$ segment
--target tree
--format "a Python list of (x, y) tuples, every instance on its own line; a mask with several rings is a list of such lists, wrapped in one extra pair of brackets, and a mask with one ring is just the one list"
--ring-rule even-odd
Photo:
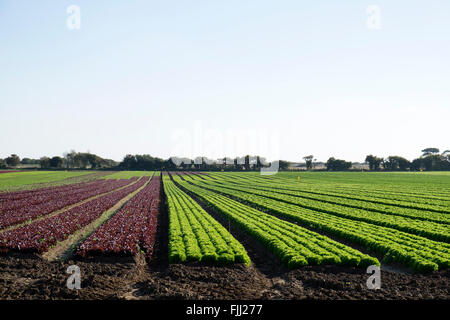
[(257, 160), (256, 169), (259, 169), (265, 167), (269, 165), (267, 161), (266, 162), (266, 158), (258, 156), (257, 155)]
[(1, 159), (0, 160), (0, 167), (1, 169), (5, 169), (7, 167), (6, 162), (5, 160)]
[(424, 157), (435, 154), (439, 153), (441, 151), (437, 148), (427, 148), (420, 151), (424, 154), (422, 156)]
[(434, 169), (436, 169), (436, 162), (439, 162), (440, 159), (438, 155), (434, 154), (429, 154), (429, 155), (423, 158), (422, 159), (423, 166), (425, 167), (425, 170), (430, 171)]
[(12, 154), (12, 155), (6, 158), (5, 160), (8, 165), (8, 166), (15, 167), (19, 165), (20, 163), (20, 159), (16, 154)]
[(41, 168), (50, 168), (50, 158), (44, 156), (40, 158), (40, 164)]
[(70, 152), (66, 152), (63, 154), (64, 158), (65, 166), (67, 169), (76, 167), (75, 166), (75, 161), (76, 151), (72, 149)]
[(408, 160), (402, 157), (396, 156), (390, 156), (385, 160), (383, 161), (383, 165), (384, 169), (393, 171), (398, 170), (406, 171), (409, 167), (410, 169), (411, 164)]
[(379, 170), (380, 168), (380, 166), (383, 162), (383, 158), (380, 158), (372, 155), (368, 155), (365, 160), (369, 165), (369, 169), (375, 171)]
[(405, 170), (409, 169), (411, 164), (410, 161), (402, 157), (397, 156), (395, 159), (396, 160), (398, 164), (399, 170), (405, 171)]
[(280, 160), (279, 161), (279, 170), (287, 170), (289, 166), (290, 163), (288, 161)]
[(39, 164), (39, 160), (37, 159), (24, 158), (21, 160), (21, 164), (24, 165), (34, 165)]
[(73, 150), (64, 153), (63, 165), (67, 168), (86, 168), (84, 169), (90, 168), (95, 169), (103, 167), (109, 168), (118, 166), (118, 163), (112, 160), (108, 159), (104, 159), (97, 155), (93, 154), (89, 152), (83, 153), (77, 152)]
[(313, 155), (309, 155), (302, 158), (305, 160), (306, 164), (306, 166), (307, 170), (311, 170), (313, 167), (313, 163), (314, 157)]
[(374, 162), (375, 156), (371, 155), (367, 155), (365, 159), (365, 163), (366, 161), (369, 165), (369, 169), (371, 170), (375, 170)]
[(327, 170), (338, 171), (344, 171), (349, 169), (352, 165), (352, 163), (350, 162), (346, 162), (345, 160), (335, 159), (334, 157), (330, 157), (326, 163)]
[[(182, 159), (173, 157), (167, 160), (160, 159), (147, 154), (141, 155), (132, 155), (128, 154), (119, 165), (119, 169), (120, 168), (127, 170), (176, 170), (177, 164), (181, 163)], [(93, 168), (98, 166), (109, 165), (108, 163), (113, 160), (106, 160), (96, 156), (90, 158), (90, 162)]]
[(422, 155), (419, 159), (414, 159), (411, 164), (411, 170), (423, 170), (423, 169), (428, 171), (433, 170), (450, 170), (450, 150), (446, 150), (439, 155), (439, 148), (427, 148), (422, 150)]
[(122, 168), (130, 170), (135, 168), (137, 163), (136, 157), (130, 154), (127, 154), (124, 158), (121, 164), (121, 166)]
[(88, 164), (90, 164), (91, 168), (93, 169), (100, 168), (106, 162), (102, 158), (94, 154), (88, 153), (86, 153), (85, 156), (87, 160)]
[(103, 159), (104, 163), (104, 165), (105, 167), (110, 168), (116, 167), (120, 164), (116, 161), (111, 159)]
[(92, 155), (89, 153), (77, 153), (74, 158), (75, 164), (79, 167), (86, 169), (90, 166), (92, 166), (92, 162), (91, 164), (92, 159)]
[(247, 155), (243, 158), (245, 159), (245, 163), (244, 164), (245, 170), (249, 171), (251, 168), (251, 163), (250, 158), (252, 158), (248, 155)]
[(418, 159), (414, 159), (411, 163), (410, 168), (412, 170), (418, 171), (422, 169), (423, 169), (423, 165), (422, 160), (424, 159), (420, 158), (416, 158)]
[(63, 163), (63, 159), (60, 157), (59, 156), (55, 156), (50, 159), (50, 167), (55, 168), (61, 168)]
[(24, 158), (21, 160), (21, 164), (24, 165), (32, 164), (32, 159), (28, 158)]
[(428, 171), (445, 170), (450, 170), (450, 158), (439, 154), (430, 154), (430, 155), (416, 159), (413, 160), (411, 164), (411, 169), (414, 170), (419, 170), (423, 169)]

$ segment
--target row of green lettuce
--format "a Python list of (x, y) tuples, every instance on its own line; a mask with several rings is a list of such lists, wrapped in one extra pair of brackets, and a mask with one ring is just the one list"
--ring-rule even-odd
[(444, 222), (450, 224), (450, 201), (439, 201), (435, 199), (428, 199), (427, 203), (422, 203), (416, 198), (394, 198), (388, 195), (376, 196), (371, 192), (359, 190), (346, 191), (341, 191), (331, 190), (322, 186), (314, 186), (300, 182), (295, 184), (287, 183), (281, 179), (265, 179), (257, 176), (249, 175), (214, 175), (219, 178), (230, 180), (238, 184), (258, 186), (263, 187), (292, 195), (301, 196), (332, 203), (384, 213), (390, 213), (402, 216), (417, 218), (431, 221)]
[(378, 260), (350, 247), (314, 232), (260, 211), (224, 196), (190, 184), (183, 179), (190, 179), (188, 175), (182, 177), (174, 176), (174, 181), (197, 197), (212, 209), (235, 224), (241, 230), (259, 242), (280, 259), (282, 263), (291, 268), (296, 268), (307, 265), (333, 264), (365, 267), (371, 265), (380, 265)]
[(288, 178), (280, 174), (272, 176), (264, 176), (253, 173), (211, 173), (211, 176), (220, 176), (237, 177), (243, 179), (259, 180), (265, 184), (275, 183), (282, 184), (283, 188), (305, 190), (305, 188), (309, 188), (322, 191), (333, 192), (337, 192), (341, 194), (355, 195), (364, 194), (371, 200), (375, 198), (390, 199), (395, 202), (399, 201), (409, 207), (414, 203), (428, 205), (432, 207), (444, 207), (448, 213), (450, 202), (450, 190), (445, 190), (441, 188), (436, 189), (432, 189), (430, 185), (423, 181), (423, 177), (418, 177), (409, 184), (398, 184), (394, 183), (390, 184), (385, 181), (381, 184), (370, 184), (371, 180), (366, 180), (362, 177), (357, 178), (358, 183), (346, 184), (336, 182), (330, 179), (330, 175), (324, 176), (322, 179), (314, 180), (309, 179), (310, 176), (304, 173), (291, 174)]
[(250, 260), (243, 246), (219, 223), (215, 220), (184, 192), (177, 188), (167, 175), (163, 175), (163, 182), (164, 190), (166, 195), (169, 214), (169, 262), (173, 263), (189, 261), (208, 262), (222, 264), (239, 263), (250, 264)]
[(424, 173), (402, 173), (356, 172), (351, 173), (347, 172), (335, 173), (337, 172), (281, 172), (274, 176), (270, 176), (270, 178), (282, 179), (287, 181), (296, 182), (299, 174), (305, 182), (322, 186), (328, 184), (345, 188), (352, 187), (362, 188), (372, 190), (378, 190), (390, 193), (392, 192), (397, 193), (431, 196), (449, 200), (450, 190), (450, 175), (447, 171), (434, 174)]
[(291, 220), (308, 227), (324, 231), (329, 234), (363, 246), (367, 249), (383, 255), (386, 262), (396, 262), (408, 266), (417, 271), (431, 271), (448, 268), (450, 264), (450, 244), (436, 241), (392, 228), (385, 227), (371, 223), (308, 209), (273, 197), (266, 197), (261, 195), (262, 191), (257, 194), (234, 189), (229, 187), (229, 183), (204, 177), (189, 176), (185, 178), (197, 186), (231, 197), (241, 202)]
[(247, 187), (227, 180), (216, 181), (210, 180), (208, 183), (215, 186), (259, 195), (293, 204), (303, 208), (351, 219), (388, 227), (414, 234), (426, 237), (432, 240), (450, 242), (450, 228), (448, 224), (431, 221), (425, 221), (408, 217), (401, 216), (394, 214), (376, 212), (360, 208), (356, 209), (354, 208), (313, 199), (299, 195), (291, 195), (281, 192), (263, 187), (256, 187), (251, 182)]

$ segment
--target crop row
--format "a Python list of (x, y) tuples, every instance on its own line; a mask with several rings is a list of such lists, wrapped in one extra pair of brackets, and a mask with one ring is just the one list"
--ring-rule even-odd
[[(448, 177), (445, 177), (445, 174), (437, 173), (436, 175), (416, 173), (396, 173), (392, 172), (386, 173), (363, 173), (349, 174), (345, 172), (336, 173), (324, 172), (319, 172), (312, 174), (306, 173), (305, 177), (312, 183), (318, 184), (329, 183), (345, 187), (349, 186), (356, 187), (362, 186), (369, 189), (375, 189), (391, 191), (392, 190), (401, 190), (402, 192), (422, 194), (424, 193), (431, 194), (440, 194), (448, 197), (448, 193), (450, 189), (448, 185)], [(291, 179), (292, 181), (297, 178), (295, 173), (281, 173), (280, 177)]]
[(90, 256), (100, 254), (136, 255), (139, 251), (144, 251), (149, 259), (152, 256), (155, 240), (160, 200), (160, 188), (161, 182), (160, 177), (153, 177), (151, 181), (140, 191), (135, 195), (113, 216), (105, 223), (98, 228), (86, 239), (81, 243), (77, 249), (76, 254), (80, 256)]
[(15, 201), (25, 199), (30, 197), (37, 196), (45, 195), (49, 193), (59, 192), (60, 191), (71, 190), (82, 187), (88, 183), (86, 182), (80, 182), (80, 183), (64, 185), (60, 186), (41, 188), (34, 189), (30, 190), (5, 192), (0, 193), (0, 208), (3, 208), (3, 203), (14, 203)]
[(106, 193), (125, 186), (137, 180), (134, 179), (132, 180), (112, 180), (100, 181), (88, 184), (82, 188), (78, 188), (74, 190), (67, 189), (64, 191), (50, 193), (44, 197), (45, 201), (36, 204), (32, 204), (33, 198), (20, 200), (21, 206), (7, 210), (2, 211), (0, 215), (0, 229), (1, 229), (43, 216), (90, 198), (101, 194)]
[[(89, 182), (89, 181), (84, 179), (89, 176), (93, 178), (92, 179), (99, 175), (104, 175), (104, 173), (84, 174), (77, 176), (69, 176), (69, 178), (64, 176), (64, 171), (60, 174), (67, 179), (61, 180), (59, 182), (66, 182), (63, 184), (51, 185), (44, 182), (37, 181), (37, 182), (32, 180), (33, 177), (37, 177), (46, 176), (44, 177), (54, 176), (59, 177), (59, 174), (53, 172), (46, 175), (40, 174), (42, 175), (36, 174), (34, 175), (30, 173), (25, 175), (21, 175), (19, 180), (24, 182), (24, 184), (32, 183), (29, 185), (30, 189), (19, 189), (14, 191), (6, 189), (6, 190), (0, 192), (0, 202), (7, 200), (14, 200), (23, 198), (34, 194), (45, 193), (49, 191), (53, 191), (60, 190), (66, 187), (80, 186)], [(51, 182), (55, 182), (55, 180), (51, 179)], [(25, 179), (28, 178), (29, 180)]]
[(191, 198), (174, 184), (167, 175), (163, 177), (164, 190), (167, 198), (167, 202), (169, 213), (169, 262), (176, 262), (192, 261), (213, 262), (221, 264), (236, 262), (239, 263), (249, 264), (250, 260), (243, 246), (219, 223), (215, 220), (205, 211)]
[(108, 183), (104, 180), (94, 180), (96, 181), (85, 183), (73, 184), (55, 188), (52, 190), (48, 190), (37, 193), (32, 194), (11, 200), (7, 200), (0, 202), (0, 213), (24, 207), (28, 207), (46, 202), (80, 192), (93, 188), (99, 188)]
[[(448, 201), (450, 200), (449, 194), (450, 190), (445, 183), (436, 183), (439, 181), (427, 182), (423, 175), (419, 180), (397, 181), (390, 175), (379, 181), (374, 181), (373, 178), (366, 181), (362, 180), (361, 177), (354, 176), (355, 183), (347, 183), (336, 182), (329, 180), (330, 176), (327, 175), (318, 181), (310, 182), (312, 186), (317, 186), (330, 188), (339, 191), (359, 190), (363, 191), (380, 193), (385, 195), (414, 197), (418, 199), (428, 199)], [(287, 185), (290, 184), (295, 184), (294, 176), (289, 178), (279, 178), (280, 182)], [(416, 182), (420, 180), (420, 184)]]
[[(222, 188), (222, 189), (212, 186), (208, 188), (232, 197), (240, 201), (273, 213), (296, 222), (300, 224), (320, 230), (354, 243), (362, 245), (368, 249), (384, 255), (386, 261), (394, 261), (409, 266), (413, 269), (420, 271), (431, 271), (440, 269), (447, 269), (450, 265), (450, 244), (439, 242), (390, 228), (344, 218), (315, 211), (299, 207), (295, 205), (253, 194)], [(192, 183), (198, 184), (196, 180), (191, 180)]]
[(217, 211), (229, 219), (271, 251), (285, 264), (289, 267), (294, 268), (307, 265), (330, 264), (341, 264), (365, 267), (369, 265), (379, 264), (377, 259), (364, 254), (356, 250), (329, 238), (301, 227), (295, 224), (282, 220), (221, 195), (190, 184), (179, 177), (175, 175), (174, 180), (179, 184), (200, 198)]
[[(292, 174), (287, 177), (285, 175), (269, 176), (259, 176), (251, 173), (243, 175), (238, 173), (223, 174), (215, 172), (212, 176), (228, 177), (238, 179), (246, 179), (257, 180), (265, 184), (275, 183), (280, 184), (285, 188), (302, 188), (306, 186), (313, 188), (341, 193), (356, 194), (360, 192), (365, 192), (370, 198), (373, 195), (384, 197), (388, 197), (395, 200), (403, 200), (406, 202), (416, 202), (424, 204), (443, 206), (447, 208), (450, 200), (449, 191), (445, 191), (440, 185), (436, 190), (432, 188), (433, 184), (427, 184), (420, 176), (420, 187), (414, 187), (418, 180), (408, 181), (408, 183), (394, 183), (388, 184), (386, 180), (375, 184), (371, 184), (372, 180), (365, 181), (359, 177), (355, 177), (357, 183), (342, 183), (333, 181), (329, 173), (322, 178), (315, 180), (321, 173), (314, 173), (314, 180), (310, 180), (311, 176), (305, 175), (301, 173)], [(300, 181), (296, 180), (299, 175), (302, 179)], [(391, 180), (391, 175), (388, 179)]]
[[(397, 186), (396, 190), (379, 190), (360, 184), (356, 186), (352, 185), (342, 185), (326, 181), (318, 183), (310, 183), (303, 180), (296, 180), (277, 177), (266, 177), (250, 175), (234, 175), (212, 174), (211, 177), (218, 177), (222, 179), (232, 179), (236, 182), (251, 183), (255, 183), (266, 186), (275, 186), (283, 190), (290, 191), (295, 191), (308, 192), (327, 195), (331, 195), (341, 197), (347, 197), (351, 199), (357, 199), (371, 202), (392, 205), (396, 205), (401, 207), (410, 208), (423, 209), (440, 212), (449, 212), (449, 208), (450, 200), (441, 199), (434, 196), (425, 196), (423, 192), (420, 195), (404, 193), (409, 189), (403, 185), (401, 189)], [(298, 174), (297, 177), (302, 176), (302, 174)]]
[(339, 197), (343, 198), (361, 200), (379, 204), (392, 205), (407, 208), (440, 212), (450, 213), (450, 200), (444, 200), (424, 198), (406, 195), (399, 195), (377, 192), (372, 190), (350, 189), (339, 189), (332, 187), (309, 187), (302, 191)]
[(148, 181), (148, 178), (142, 178), (137, 182), (124, 188), (102, 196), (78, 206), (52, 217), (34, 222), (30, 224), (11, 230), (0, 233), (0, 251), (14, 250), (38, 252), (45, 252), (59, 241), (63, 240), (76, 231), (82, 228), (101, 216), (105, 211), (111, 208), (120, 200), (141, 187)]
[[(340, 204), (345, 204), (349, 206), (358, 207), (363, 203), (365, 208), (375, 210), (373, 211), (387, 212), (393, 209), (406, 216), (417, 216), (426, 219), (430, 211), (438, 213), (437, 218), (446, 217), (441, 213), (450, 213), (450, 202), (445, 201), (431, 200), (424, 203), (419, 201), (415, 198), (410, 197), (402, 198), (385, 195), (380, 197), (375, 195), (371, 192), (358, 190), (347, 191), (343, 190), (341, 191), (331, 190), (321, 185), (320, 187), (298, 183), (294, 185), (286, 182), (280, 179), (262, 179), (258, 177), (247, 177), (239, 176), (231, 177), (227, 175), (214, 176), (217, 178), (239, 184), (263, 187), (267, 189), (272, 189), (292, 195), (304, 195), (316, 197), (322, 197), (326, 201), (330, 200)], [(402, 210), (402, 208), (407, 209), (413, 210)], [(423, 210), (427, 211), (424, 214)]]
[(325, 202), (308, 198), (290, 195), (273, 191), (265, 191), (265, 188), (244, 187), (226, 182), (216, 182), (212, 180), (205, 181), (198, 178), (194, 178), (197, 183), (205, 186), (219, 188), (216, 190), (222, 190), (229, 189), (247, 193), (254, 194), (300, 206), (301, 208), (308, 209), (342, 217), (388, 227), (429, 238), (433, 240), (449, 242), (450, 238), (450, 229), (448, 224), (429, 221), (424, 221), (407, 217), (400, 216), (392, 214), (375, 212), (358, 208), (358, 210), (344, 206)]

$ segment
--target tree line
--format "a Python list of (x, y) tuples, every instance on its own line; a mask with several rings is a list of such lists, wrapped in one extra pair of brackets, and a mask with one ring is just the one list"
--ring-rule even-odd
[[(21, 160), (15, 153), (4, 160), (0, 159), (0, 168), (12, 167), (16, 167), (20, 165), (37, 165), (44, 169), (99, 169), (122, 170), (150, 171), (155, 170), (199, 170), (218, 171), (222, 170), (227, 171), (246, 171), (259, 170), (263, 167), (267, 167), (271, 165), (263, 157), (247, 155), (243, 157), (230, 158), (226, 158), (215, 160), (204, 157), (197, 157), (194, 159), (174, 157), (167, 159), (163, 159), (146, 154), (142, 155), (137, 154), (133, 155), (129, 154), (119, 163), (112, 160), (104, 159), (94, 154), (71, 151), (67, 153), (62, 157), (57, 156), (51, 157), (44, 156), (39, 159), (33, 159), (25, 158)], [(289, 167), (289, 162), (280, 160), (278, 164), (280, 170), (285, 170)]]
[(70, 152), (64, 153), (63, 157), (57, 156), (50, 157), (46, 156), (36, 159), (25, 158), (21, 159), (18, 155), (14, 154), (4, 159), (0, 159), (0, 168), (15, 167), (21, 166), (39, 167), (43, 169), (91, 169), (114, 168), (120, 164), (113, 160), (101, 158), (97, 155), (87, 152), (85, 153), (72, 151)]
[[(210, 159), (206, 157), (196, 157), (195, 159), (174, 157), (167, 159), (163, 159), (149, 155), (133, 155), (129, 154), (124, 157), (123, 161), (119, 164), (118, 168), (122, 170), (187, 170), (210, 171), (257, 171), (264, 167), (268, 167), (272, 164), (266, 161), (264, 157), (247, 155), (243, 157), (229, 158), (225, 157), (220, 159)], [(280, 170), (288, 170), (289, 162), (281, 160), (277, 162)]]
[[(64, 156), (43, 157), (36, 159), (25, 158), (21, 159), (18, 155), (14, 154), (4, 159), (0, 159), (0, 168), (17, 167), (21, 165), (38, 166), (43, 169), (98, 169), (121, 170), (186, 170), (209, 171), (258, 171), (262, 168), (272, 166), (264, 157), (247, 155), (242, 157), (230, 158), (226, 157), (214, 160), (206, 157), (198, 157), (194, 159), (174, 157), (163, 159), (146, 154), (126, 155), (120, 163), (109, 159), (104, 159), (97, 155), (86, 152), (77, 152), (73, 150), (62, 155)], [(417, 171), (424, 170), (429, 171), (450, 170), (450, 150), (445, 150), (442, 154), (438, 148), (427, 148), (422, 150), (422, 155), (418, 158), (410, 161), (400, 156), (390, 156), (386, 158), (378, 157), (371, 154), (366, 156), (365, 161), (371, 171)], [(330, 157), (324, 165), (328, 171), (344, 171), (353, 169), (351, 162)], [(316, 160), (313, 155), (302, 157), (307, 170), (315, 170)], [(288, 170), (291, 165), (288, 161), (278, 160), (278, 170)]]
[(384, 159), (373, 155), (368, 155), (365, 160), (368, 164), (370, 170), (375, 171), (383, 170), (392, 171), (408, 171), (406, 170), (417, 171), (423, 170), (430, 171), (439, 171), (450, 170), (450, 150), (445, 150), (442, 154), (438, 148), (427, 148), (422, 150), (422, 156), (411, 161), (399, 156), (390, 156)]
[[(365, 162), (368, 166), (370, 171), (419, 171), (423, 170), (430, 171), (443, 171), (450, 170), (450, 150), (445, 150), (442, 154), (438, 148), (428, 148), (421, 150), (422, 154), (420, 157), (410, 161), (400, 156), (389, 156), (386, 158), (379, 157), (372, 155), (366, 155)], [(351, 162), (331, 157), (324, 164), (327, 171), (344, 171), (354, 169)], [(306, 170), (314, 170), (316, 166), (315, 160), (313, 155), (309, 155), (302, 158), (305, 162)]]

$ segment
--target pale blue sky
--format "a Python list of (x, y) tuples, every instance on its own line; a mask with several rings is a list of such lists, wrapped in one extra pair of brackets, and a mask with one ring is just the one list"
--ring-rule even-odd
[[(161, 157), (205, 155), (210, 157), (243, 155), (244, 149), (267, 157), (296, 161), (311, 153), (324, 162), (331, 156), (361, 162), (369, 152), (379, 156), (402, 155), (410, 159), (419, 156), (423, 147), (450, 149), (448, 127), (450, 116), (450, 1), (388, 1), (210, 0), (174, 1), (37, 1), (1, 0), (0, 5), (0, 158), (15, 152), (22, 157), (54, 156), (69, 150), (88, 151), (119, 161), (127, 153), (146, 153)], [(81, 8), (81, 30), (69, 30), (66, 25), (67, 7), (74, 4)], [(381, 10), (381, 30), (370, 30), (366, 25), (368, 5), (378, 5)]]

